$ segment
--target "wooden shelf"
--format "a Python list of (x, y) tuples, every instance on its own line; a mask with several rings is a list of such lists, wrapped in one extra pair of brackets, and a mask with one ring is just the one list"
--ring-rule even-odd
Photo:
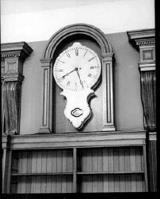
[(130, 171), (126, 172), (122, 171), (121, 173), (121, 171), (115, 172), (110, 172), (103, 171), (99, 172), (77, 172), (78, 175), (94, 175), (103, 174), (107, 175), (122, 174), (144, 174), (144, 171)]
[(21, 176), (27, 176), (25, 177), (30, 176), (49, 176), (64, 175), (73, 175), (73, 173), (71, 172), (59, 172), (55, 173), (12, 173), (12, 176), (18, 176), (16, 177)]

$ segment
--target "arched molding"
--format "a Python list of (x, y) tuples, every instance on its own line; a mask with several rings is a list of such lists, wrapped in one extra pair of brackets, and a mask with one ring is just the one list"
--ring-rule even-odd
[(97, 43), (100, 49), (101, 55), (100, 54), (102, 66), (102, 74), (103, 96), (103, 124), (102, 131), (114, 131), (115, 129), (114, 125), (113, 96), (113, 71), (112, 66), (113, 58), (113, 53), (112, 48), (105, 35), (102, 31), (95, 27), (91, 25), (85, 24), (72, 24), (74, 25), (69, 25), (61, 29), (54, 34), (50, 39), (47, 44), (42, 57), (41, 62), (41, 66), (43, 69), (43, 106), (42, 121), (41, 125), (40, 132), (45, 133), (53, 132), (53, 108), (52, 110), (53, 104), (52, 105), (53, 97), (53, 79), (52, 70), (54, 56), (57, 50), (63, 42), (67, 39), (71, 39), (75, 36), (81, 35), (82, 37), (86, 36), (91, 39), (96, 43)]
[(112, 55), (112, 48), (108, 41), (107, 40), (103, 32), (94, 26), (86, 24), (72, 24), (74, 25), (69, 25), (61, 29), (54, 34), (50, 39), (45, 49), (42, 59), (52, 59), (53, 56), (55, 51), (60, 43), (65, 39), (74, 35), (80, 34), (81, 35), (86, 35), (90, 37), (96, 41), (100, 47), (101, 49), (102, 55), (103, 57), (107, 56), (107, 54), (111, 53)]

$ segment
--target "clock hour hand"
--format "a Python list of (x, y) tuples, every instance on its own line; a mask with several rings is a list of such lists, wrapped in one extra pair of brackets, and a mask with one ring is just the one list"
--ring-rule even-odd
[(62, 76), (62, 78), (66, 78), (64, 77), (67, 76), (73, 72), (77, 70), (76, 69), (75, 67), (74, 69)]

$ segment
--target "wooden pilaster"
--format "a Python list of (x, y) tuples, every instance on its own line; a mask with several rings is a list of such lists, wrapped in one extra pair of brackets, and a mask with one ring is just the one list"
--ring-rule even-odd
[(156, 138), (156, 85), (156, 78), (155, 51), (155, 34), (154, 30), (150, 29), (148, 30), (144, 30), (138, 31), (128, 32), (129, 39), (132, 44), (138, 49), (140, 53), (139, 60), (140, 79), (141, 87), (141, 97), (143, 109), (144, 121), (144, 129), (146, 130), (147, 134), (147, 157), (148, 167), (149, 191), (154, 192), (157, 190), (157, 178), (156, 180), (157, 172), (157, 156), (156, 143), (157, 145)]
[(25, 59), (29, 56), (32, 51), (32, 49), (24, 42), (20, 42), (16, 43), (10, 43), (2, 44), (1, 47), (2, 56), (1, 58), (1, 62), (3, 66), (2, 69), (2, 76), (1, 81), (2, 85), (1, 89), (2, 89), (2, 128), (3, 126), (2, 132), (8, 135), (9, 134), (19, 134), (20, 126), (20, 119), (21, 89), (21, 85), (24, 77), (23, 76), (23, 63)]

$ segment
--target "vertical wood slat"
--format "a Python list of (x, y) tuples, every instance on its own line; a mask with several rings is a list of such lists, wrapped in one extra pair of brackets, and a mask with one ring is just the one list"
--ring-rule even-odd
[(156, 147), (157, 143), (156, 139), (154, 140), (149, 140), (149, 150), (148, 150), (149, 152), (148, 157), (150, 165), (149, 163), (148, 167), (150, 168), (148, 168), (149, 172), (149, 187), (151, 192), (156, 192), (157, 190), (157, 145)]
[(56, 150), (52, 152), (51, 160), (52, 162), (52, 171), (53, 173), (57, 171), (57, 154)]
[(103, 153), (103, 171), (106, 171), (106, 173), (109, 169), (109, 163), (108, 156), (108, 152), (107, 148), (104, 148)]
[(115, 175), (114, 178), (114, 192), (119, 192), (119, 185), (120, 187), (119, 183), (120, 185), (119, 180), (119, 175)]
[(112, 175), (110, 175), (108, 179), (109, 181), (109, 192), (114, 192), (114, 176)]
[[(103, 171), (103, 148), (101, 148), (97, 150), (97, 171)], [(90, 167), (89, 169), (91, 170)]]
[(124, 149), (120, 149), (119, 152), (119, 171), (124, 172), (125, 170), (124, 165), (125, 161), (124, 157), (125, 159), (124, 153)]
[(55, 176), (51, 178), (52, 180), (52, 193), (56, 193), (57, 187), (57, 176)]
[(61, 151), (62, 150), (57, 150), (56, 152), (57, 156), (56, 161), (57, 165), (56, 163), (56, 172), (61, 172), (61, 163), (62, 159), (61, 154), (62, 156)]
[(109, 160), (109, 172), (113, 172), (113, 148), (109, 148), (108, 150)]
[(136, 175), (131, 175), (131, 192), (136, 192)]
[(109, 186), (108, 177), (109, 176), (105, 175), (103, 177), (104, 181), (103, 179), (103, 190), (104, 192), (108, 192), (109, 191), (109, 187), (107, 186)]
[[(47, 173), (51, 173), (52, 171), (52, 160), (53, 156), (52, 158), (53, 152), (51, 151), (47, 151), (47, 157), (45, 158), (47, 158), (46, 162), (47, 160), (46, 171)], [(48, 179), (49, 181), (51, 180), (49, 179)]]
[(95, 175), (93, 175), (92, 178), (93, 188), (93, 192), (97, 192), (97, 180)]
[(132, 171), (136, 171), (136, 162), (135, 157), (136, 153), (135, 152), (135, 148), (131, 148), (130, 151), (130, 164), (131, 168), (130, 166), (131, 170)]
[(120, 192), (125, 192), (125, 175), (121, 175), (123, 176), (120, 176)]
[(93, 149), (92, 163), (93, 165), (93, 172), (97, 172), (98, 171), (98, 167), (97, 156), (97, 149)]
[(76, 194), (77, 190), (77, 149), (75, 148), (73, 148), (73, 163), (72, 161), (73, 167), (73, 192), (75, 192)]
[(117, 148), (116, 147), (113, 151), (113, 170), (114, 172), (118, 172), (119, 170), (119, 149)]
[(5, 167), (4, 171), (5, 169), (4, 174), (5, 172), (4, 177), (4, 193), (10, 193), (11, 176), (11, 165), (12, 151), (10, 149), (6, 149), (6, 156), (5, 163)]
[(56, 186), (57, 184), (56, 189), (56, 193), (61, 193), (61, 191), (62, 185), (61, 187), (62, 181), (62, 177), (60, 176), (55, 176), (57, 177)]
[(135, 154), (136, 161), (135, 159), (136, 165), (136, 170), (139, 171), (141, 170), (141, 158), (142, 158), (140, 149), (138, 148), (136, 148), (136, 156)]
[(144, 182), (145, 186), (144, 191), (148, 191), (148, 180), (147, 167), (147, 158), (146, 151), (146, 147), (144, 144), (143, 149), (143, 161), (142, 161), (144, 173), (145, 179), (145, 184)]

